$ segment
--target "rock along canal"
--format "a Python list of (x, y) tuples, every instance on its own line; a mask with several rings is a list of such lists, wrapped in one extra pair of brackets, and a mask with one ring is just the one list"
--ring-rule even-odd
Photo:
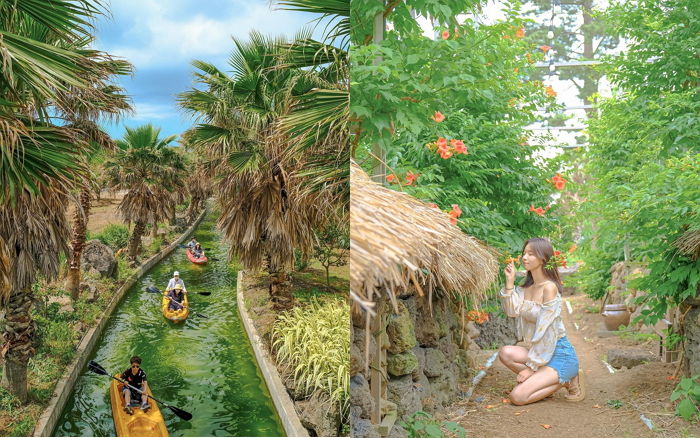
[[(207, 256), (217, 258), (202, 267), (189, 262), (183, 249), (177, 249), (155, 266), (130, 289), (111, 316), (90, 358), (98, 362), (112, 374), (126, 370), (131, 355), (140, 355), (154, 396), (167, 403), (193, 413), (193, 418), (188, 422), (177, 417), (167, 408), (161, 407), (169, 434), (173, 436), (284, 436), (284, 431), (256, 362), (254, 354), (239, 316), (236, 303), (236, 268), (226, 261), (226, 248), (215, 226), (216, 216), (209, 212), (193, 235), (207, 249)], [(54, 432), (54, 436), (115, 436), (109, 394), (110, 379), (84, 370), (78, 380)], [(210, 297), (189, 293), (191, 309), (208, 317), (204, 319), (191, 314), (184, 324), (177, 325), (166, 320), (161, 313), (161, 295), (145, 292), (145, 287), (154, 285), (163, 290), (175, 270), (179, 271), (189, 292), (212, 291)]]

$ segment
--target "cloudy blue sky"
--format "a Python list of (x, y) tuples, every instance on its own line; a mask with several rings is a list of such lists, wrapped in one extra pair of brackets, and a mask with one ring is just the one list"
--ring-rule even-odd
[(97, 35), (96, 48), (127, 59), (135, 66), (134, 76), (120, 79), (120, 83), (132, 98), (135, 114), (118, 123), (104, 126), (113, 138), (120, 138), (124, 132), (124, 125), (132, 127), (147, 123), (162, 127), (162, 135), (180, 134), (195, 122), (175, 105), (175, 95), (193, 86), (191, 61), (195, 59), (211, 62), (224, 71), (229, 71), (226, 61), (233, 47), (232, 37), (246, 39), (252, 29), (268, 35), (284, 35), (291, 38), (299, 29), (310, 26), (315, 16), (311, 14), (278, 10), (270, 6), (269, 0), (110, 0), (111, 18), (102, 18), (97, 24)]

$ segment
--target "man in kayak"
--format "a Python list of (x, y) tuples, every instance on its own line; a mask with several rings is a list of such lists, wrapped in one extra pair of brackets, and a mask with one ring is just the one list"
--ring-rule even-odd
[(169, 292), (175, 289), (175, 286), (179, 284), (186, 293), (186, 288), (182, 279), (180, 279), (179, 272), (175, 271), (166, 288), (166, 291)]
[(175, 311), (181, 310), (184, 307), (180, 304), (184, 301), (184, 294), (183, 287), (178, 283), (173, 289), (168, 292), (166, 296), (170, 298), (168, 306), (168, 310)]
[(139, 392), (126, 386), (123, 389), (123, 395), (126, 403), (123, 410), (130, 415), (132, 415), (133, 411), (130, 406), (131, 400), (141, 400), (141, 408), (143, 412), (147, 412), (150, 407), (148, 403), (148, 398), (146, 394), (147, 390), (147, 381), (145, 372), (141, 368), (142, 359), (138, 356), (133, 356), (130, 360), (131, 366), (121, 374), (121, 379), (126, 381), (129, 385), (142, 391), (144, 393), (139, 393)]
[(195, 248), (198, 243), (194, 237), (193, 236), (191, 240), (187, 245), (187, 247), (191, 250), (189, 251), (194, 251)]

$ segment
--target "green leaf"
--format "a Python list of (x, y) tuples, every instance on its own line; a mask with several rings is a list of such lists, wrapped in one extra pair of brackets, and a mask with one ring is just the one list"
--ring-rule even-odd
[(697, 410), (696, 406), (693, 403), (689, 398), (686, 398), (681, 401), (677, 407), (677, 413), (683, 418), (688, 421), (696, 414)]

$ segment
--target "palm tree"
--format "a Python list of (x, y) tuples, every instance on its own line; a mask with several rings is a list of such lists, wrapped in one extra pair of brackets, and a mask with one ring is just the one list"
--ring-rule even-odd
[[(96, 122), (100, 119), (118, 119), (123, 113), (131, 111), (131, 107), (122, 89), (109, 83), (113, 75), (124, 75), (132, 71), (132, 66), (125, 61), (108, 58), (99, 61), (105, 67), (99, 74), (89, 79), (92, 85), (87, 93), (81, 89), (71, 89), (71, 92), (65, 94), (67, 103), (66, 110), (61, 114), (63, 119), (81, 136), (81, 140), (92, 145), (84, 156), (88, 169), (95, 166), (103, 151), (113, 151), (116, 146), (111, 138), (99, 128)], [(99, 189), (96, 175), (92, 172), (89, 177), (82, 179), (72, 221), (71, 252), (68, 261), (69, 268), (65, 287), (75, 302), (79, 297), (81, 258), (86, 239), (87, 226), (91, 207), (92, 194)]]
[(10, 391), (24, 402), (27, 396), (27, 364), (33, 353), (34, 324), (31, 319), (32, 286), (40, 274), (51, 280), (58, 273), (59, 253), (67, 253), (69, 230), (65, 214), (66, 205), (77, 182), (87, 176), (82, 154), (86, 146), (79, 129), (67, 125), (57, 126), (52, 122), (55, 115), (66, 114), (79, 102), (88, 110), (91, 104), (83, 97), (90, 94), (94, 78), (104, 74), (105, 66), (100, 61), (109, 58), (106, 54), (84, 48), (84, 41), (90, 37), (90, 21), (101, 12), (95, 0), (53, 0), (49, 9), (43, 0), (23, 0), (19, 2), (0, 2), (0, 90), (0, 242), (5, 254), (0, 254), (0, 278), (9, 278), (9, 291), (0, 296), (6, 309), (6, 321), (3, 350), (5, 374)]
[(179, 95), (180, 105), (204, 121), (186, 134), (189, 144), (203, 154), (205, 163), (217, 177), (221, 216), (218, 224), (231, 244), (230, 255), (237, 256), (247, 269), (267, 268), (270, 296), (275, 309), (286, 309), (292, 305), (291, 285), (288, 274), (296, 247), (306, 254), (312, 250), (314, 241), (313, 227), (323, 222), (325, 204), (320, 193), (308, 194), (301, 190), (304, 179), (298, 175), (305, 165), (301, 157), (286, 153), (290, 139), (280, 130), (279, 119), (289, 111), (290, 96), (303, 94), (313, 86), (312, 78), (298, 69), (277, 69), (285, 40), (265, 37), (253, 31), (248, 42), (234, 40), (236, 48), (228, 60), (234, 75), (228, 76), (210, 64), (199, 61), (192, 63), (199, 71), (195, 77), (206, 89), (194, 89)]
[(282, 9), (319, 14), (319, 22), (326, 20), (326, 30), (323, 43), (307, 37), (300, 38), (284, 46), (283, 57), (278, 68), (301, 69), (315, 79), (316, 85), (305, 93), (292, 97), (289, 112), (281, 119), (281, 125), (291, 141), (290, 153), (301, 154), (313, 151), (314, 158), (307, 161), (303, 175), (307, 177), (307, 188), (316, 191), (330, 191), (335, 195), (332, 204), (338, 207), (343, 216), (347, 215), (349, 203), (349, 161), (351, 151), (349, 129), (349, 66), (348, 53), (350, 33), (350, 0), (277, 0)]
[(169, 217), (172, 195), (175, 190), (181, 190), (184, 185), (181, 176), (184, 170), (182, 161), (177, 153), (169, 145), (176, 137), (175, 135), (160, 139), (160, 129), (148, 124), (133, 129), (127, 127), (125, 137), (117, 141), (119, 151), (104, 164), (109, 180), (110, 187), (115, 190), (127, 190), (127, 193), (117, 207), (123, 219), (135, 223), (128, 245), (128, 260), (135, 262), (142, 237), (148, 224), (154, 224)]

